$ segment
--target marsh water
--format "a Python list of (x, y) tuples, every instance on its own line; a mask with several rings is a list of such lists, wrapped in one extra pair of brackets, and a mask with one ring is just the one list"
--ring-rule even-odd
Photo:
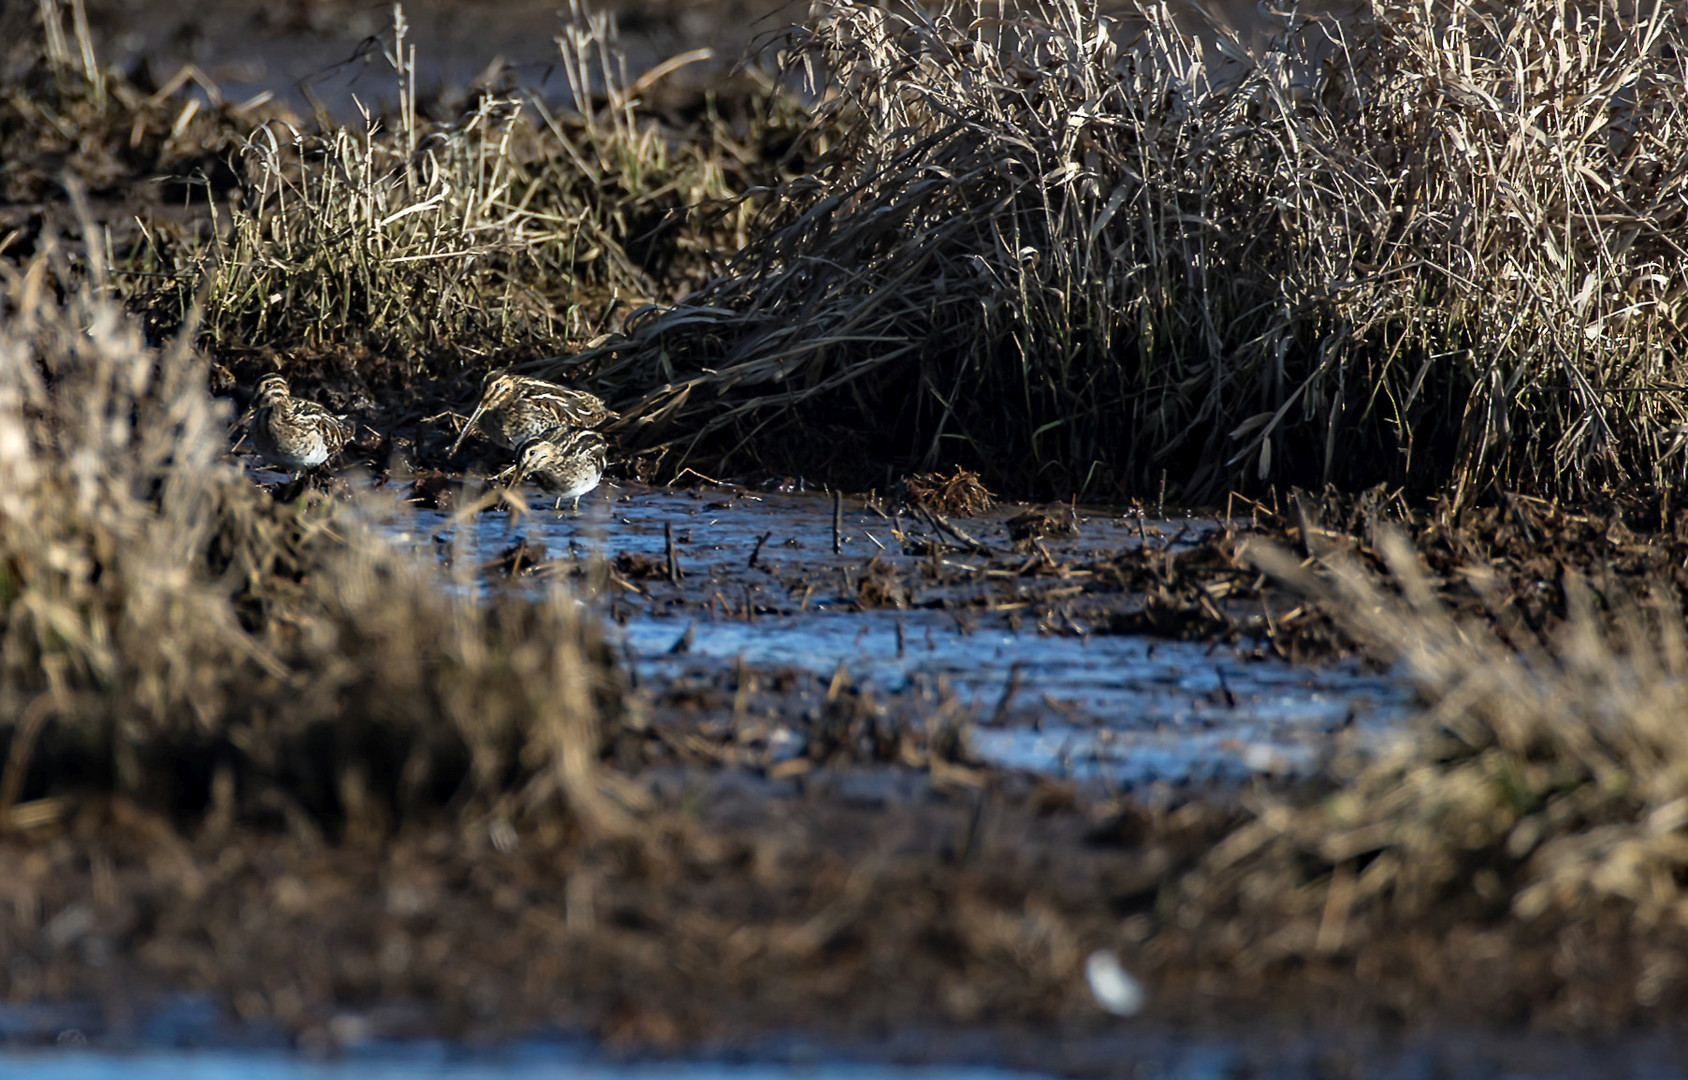
[[(651, 1063), (577, 1060), (555, 1053), (506, 1054), (476, 1059), (446, 1052), (424, 1055), (394, 1047), (377, 1056), (325, 1061), (281, 1054), (240, 1051), (160, 1051), (118, 1054), (46, 1053), (0, 1057), (0, 1075), (41, 1080), (231, 1080), (404, 1080), (448, 1077), (452, 1080), (699, 1080), (829, 1080), (1009, 1080), (1050, 1075), (980, 1066), (913, 1066), (872, 1063), (809, 1062), (785, 1064), (709, 1061)], [(1240, 1050), (1210, 1043), (1204, 1049), (1192, 1045), (1169, 1057), (1147, 1056), (1138, 1074), (1169, 1080), (1225, 1080), (1244, 1075), (1269, 1080), (1324, 1076), (1329, 1062), (1312, 1053), (1278, 1066), (1254, 1067)], [(1480, 1056), (1468, 1064), (1505, 1071), (1466, 1074), (1547, 1080), (1593, 1075), (1659, 1080), (1686, 1075), (1661, 1059), (1612, 1068), (1590, 1060), (1531, 1068), (1510, 1068), (1496, 1057)], [(1445, 1075), (1440, 1054), (1422, 1049), (1389, 1061), (1385, 1075), (1411, 1080)]]
[(489, 1044), (419, 1039), (358, 1038), (355, 1014), (338, 1016), (329, 1026), (348, 1038), (335, 1045), (293, 1046), (281, 1031), (238, 1028), (208, 996), (188, 995), (114, 1018), (91, 1006), (0, 1004), (0, 1080), (382, 1080), (446, 1078), (453, 1080), (862, 1080), (1008, 1080), (1055, 1076), (1124, 1076), (1165, 1080), (1333, 1080), (1347, 1076), (1423, 1080), (1448, 1077), (1523, 1080), (1667, 1080), (1688, 1077), (1688, 1035), (1678, 1031), (1589, 1042), (1542, 1031), (1501, 1033), (1453, 1028), (1388, 1033), (1243, 1023), (1193, 1029), (1155, 1020), (1110, 1021), (1077, 1035), (1054, 1037), (1012, 1027), (903, 1031), (842, 1045), (795, 1032), (769, 1034), (744, 1043), (703, 1045), (667, 1055), (609, 1049), (594, 1040), (556, 1031)]
[(138, 1080), (223, 1080), (237, 1076), (249, 1080), (407, 1080), (411, 1078), (450, 1077), (454, 1080), (533, 1080), (543, 1077), (564, 1077), (573, 1080), (713, 1080), (726, 1077), (761, 1080), (801, 1077), (811, 1080), (865, 1080), (870, 1077), (913, 1080), (991, 1080), (1028, 1075), (987, 1068), (906, 1068), (840, 1065), (791, 1067), (712, 1064), (629, 1065), (609, 1063), (560, 1065), (553, 1060), (508, 1062), (416, 1061), (395, 1060), (316, 1062), (279, 1055), (271, 1056), (226, 1052), (209, 1054), (157, 1053), (139, 1055), (39, 1058), (0, 1063), (0, 1070), (12, 1063), (27, 1071), (18, 1073), (47, 1080), (93, 1080), (120, 1075)]
[(441, 1080), (853, 1080), (1008, 1080), (1066, 1075), (1154, 1077), (1158, 1080), (1310, 1080), (1361, 1076), (1416, 1080), (1450, 1077), (1506, 1077), (1510, 1080), (1672, 1080), (1686, 1076), (1682, 1039), (1654, 1035), (1594, 1046), (1547, 1034), (1496, 1035), (1465, 1031), (1386, 1037), (1324, 1031), (1179, 1032), (1165, 1027), (1123, 1024), (1113, 1031), (1056, 1043), (1029, 1038), (1014, 1046), (1010, 1034), (901, 1036), (879, 1044), (850, 1047), (820, 1045), (798, 1036), (776, 1037), (761, 1045), (668, 1058), (617, 1055), (582, 1040), (540, 1038), (478, 1048), (447, 1042), (379, 1041), (313, 1056), (275, 1047), (218, 1043), (182, 1046), (87, 1043), (79, 1035), (65, 1046), (0, 1052), (0, 1077), (45, 1080)]
[[(1013, 507), (956, 522), (976, 544), (936, 538), (922, 524), (846, 499), (835, 536), (832, 498), (820, 493), (606, 486), (585, 499), (579, 515), (538, 506), (524, 516), (494, 510), (460, 523), (450, 511), (395, 505), (382, 526), (395, 541), (471, 567), (474, 589), (592, 585), (594, 605), (638, 688), (724, 681), (749, 668), (823, 687), (840, 681), (914, 715), (947, 710), (966, 724), (970, 754), (985, 765), (1113, 789), (1177, 784), (1230, 789), (1254, 776), (1308, 773), (1327, 752), (1382, 740), (1409, 715), (1412, 696), (1400, 678), (1347, 661), (1297, 666), (1257, 644), (1172, 640), (1118, 632), (1110, 616), (1130, 611), (1140, 598), (1091, 588), (1081, 574), (1028, 577), (1004, 569), (1024, 555), (1006, 533)], [(50, 1080), (445, 1077), (527, 1080), (531, 1077), (708, 1080), (721, 1076), (842, 1080), (871, 1076), (964, 1080), (1066, 1073), (1160, 1076), (1170, 1080), (1357, 1075), (1363, 1059), (1380, 1075), (1678, 1076), (1670, 1048), (1645, 1047), (1618, 1060), (1550, 1045), (1415, 1046), (1349, 1058), (1334, 1039), (1240, 1040), (1208, 1032), (1186, 1035), (1122, 1027), (1086, 1050), (1008, 1051), (1014, 1035), (984, 1046), (944, 1043), (929, 1031), (861, 1062), (837, 1046), (778, 1047), (748, 1059), (725, 1055), (677, 1061), (620, 1060), (587, 1043), (540, 1041), (477, 1050), (457, 1044), (375, 1041), (314, 1059), (252, 1032), (219, 1035), (217, 1010), (194, 1007), (188, 1023), (145, 1024), (102, 1037), (91, 1017), (25, 1018), (0, 1008), (0, 1042), (46, 1048), (0, 1052), (0, 1075)], [(343, 120), (389, 93), (390, 72), (366, 43), (388, 25), (385, 5), (232, 3), (162, 16), (163, 6), (89, 4), (119, 63), (145, 58), (166, 79), (180, 62), (196, 62), (231, 100), (272, 92), (303, 111), (318, 101)], [(463, 86), (496, 65), (552, 95), (566, 91), (555, 69), (556, 2), (502, 4), (495, 19), (482, 6), (440, 2), (406, 4), (427, 88)], [(719, 71), (737, 48), (767, 27), (752, 17), (779, 4), (747, 3), (725, 19), (691, 6), (621, 5), (635, 67), (707, 41), (721, 58), (684, 69), (675, 78)], [(1225, 525), (1212, 517), (1138, 517), (1098, 508), (1083, 513), (1079, 536), (1039, 541), (1053, 562), (1074, 567), (1145, 546), (1174, 555)], [(806, 731), (794, 721), (765, 733), (771, 759), (796, 759), (805, 752)], [(1028, 1072), (968, 1065), (896, 1065), (900, 1061), (1017, 1061)], [(1246, 18), (1255, 6), (1226, 0), (1219, 9)], [(506, 578), (512, 548), (529, 566)]]
[[(442, 587), (475, 591), (559, 589), (603, 621), (636, 693), (740, 681), (747, 670), (797, 690), (841, 685), (888, 706), (897, 723), (945, 712), (967, 732), (967, 755), (979, 766), (1115, 790), (1164, 785), (1230, 790), (1253, 775), (1305, 773), (1330, 749), (1365, 745), (1398, 728), (1411, 709), (1410, 694), (1398, 677), (1345, 661), (1297, 666), (1253, 642), (1180, 641), (1119, 631), (1115, 622), (1143, 598), (1104, 579), (1109, 560), (1146, 549), (1170, 564), (1228, 526), (1214, 517), (1148, 517), (1102, 508), (1077, 508), (1077, 534), (1014, 539), (1008, 522), (1026, 508), (1004, 505), (977, 517), (946, 519), (899, 510), (880, 500), (714, 485), (661, 489), (628, 483), (592, 491), (576, 512), (535, 501), (525, 512), (419, 508), (407, 484), (358, 491), (359, 502), (389, 539), (439, 561)], [(330, 1019), (315, 1057), (281, 1033), (239, 1029), (207, 998), (154, 1010), (0, 1008), (0, 1075), (62, 1080), (255, 1077), (294, 1080), (430, 1076), (514, 1080), (542, 1077), (701, 1080), (722, 1076), (843, 1080), (873, 1076), (958, 1080), (1054, 1075), (1151, 1075), (1177, 1080), (1319, 1076), (1347, 1037), (1328, 1033), (1309, 1038), (1211, 1031), (1189, 1034), (1120, 1022), (1089, 1039), (1039, 1049), (1035, 1032), (901, 1032), (884, 1046), (824, 1045), (793, 1035), (746, 1046), (690, 1047), (682, 1060), (623, 1059), (591, 1040), (561, 1037), (482, 1045), (373, 1037), (374, 1024), (353, 1014)], [(1432, 1047), (1354, 1051), (1400, 1076), (1483, 1075), (1497, 1053)], [(805, 755), (811, 714), (795, 708), (760, 733), (770, 774)], [(895, 796), (897, 764), (848, 766), (844, 771)], [(1555, 1058), (1519, 1075), (1579, 1076), (1586, 1064)], [(480, 490), (472, 479), (446, 501), (468, 504)]]
[[(912, 701), (918, 713), (946, 703), (968, 722), (972, 754), (986, 764), (1124, 789), (1153, 784), (1233, 784), (1253, 774), (1305, 774), (1331, 749), (1377, 739), (1406, 715), (1411, 696), (1399, 679), (1349, 661), (1296, 666), (1250, 642), (1226, 645), (1111, 632), (1110, 621), (1140, 598), (1096, 585), (1083, 567), (1144, 546), (1173, 556), (1224, 525), (1214, 518), (1147, 519), (1107, 509), (1082, 512), (1078, 535), (1013, 545), (1005, 522), (1021, 508), (1010, 507), (955, 524), (972, 545), (935, 550), (917, 520), (860, 500), (729, 488), (673, 489), (605, 486), (585, 498), (578, 513), (538, 503), (525, 515), (489, 510), (461, 523), (445, 510), (402, 511), (384, 526), (393, 538), (483, 568), (507, 566), (517, 551), (532, 569), (511, 579), (481, 577), (480, 588), (545, 588), (559, 579), (603, 578), (598, 606), (634, 679), (645, 686), (722, 676), (746, 667), (819, 682), (841, 679), (883, 700)], [(773, 731), (775, 758), (803, 753), (801, 730)], [(1035, 577), (1014, 575), (1022, 547), (1054, 569)]]

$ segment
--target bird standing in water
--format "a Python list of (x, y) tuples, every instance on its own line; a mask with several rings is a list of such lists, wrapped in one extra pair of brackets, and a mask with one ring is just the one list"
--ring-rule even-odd
[(534, 378), (519, 376), (502, 369), (494, 369), (484, 378), (481, 400), (447, 453), (455, 454), (468, 434), (479, 425), (490, 440), (507, 448), (515, 449), (556, 427), (591, 429), (618, 417), (599, 398), (588, 392)]
[(556, 509), (565, 498), (573, 500), (573, 508), (577, 513), (580, 497), (599, 486), (606, 464), (607, 444), (603, 436), (594, 431), (557, 426), (526, 441), (520, 449), (516, 463), (499, 475), (498, 479), (507, 479), (507, 486), (513, 487), (530, 478), (546, 492), (557, 496)]
[(336, 416), (319, 404), (292, 396), (286, 379), (278, 374), (269, 374), (260, 379), (255, 394), (249, 435), (260, 456), (271, 464), (294, 473), (296, 477), (304, 471), (322, 465), (351, 439), (354, 433), (353, 425), (345, 418)]

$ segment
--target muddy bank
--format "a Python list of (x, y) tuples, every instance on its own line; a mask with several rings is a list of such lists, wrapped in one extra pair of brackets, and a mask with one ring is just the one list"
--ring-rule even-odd
[[(329, 0), (238, 0), (191, 12), (135, 0), (87, 0), (86, 7), (98, 54), (121, 69), (149, 68), (160, 83), (191, 63), (231, 102), (266, 93), (302, 116), (321, 106), (344, 123), (358, 119), (358, 102), (373, 111), (392, 104), (390, 87), (372, 73), (371, 41), (389, 29), (390, 11), (385, 7)], [(553, 39), (561, 30), (560, 5), (550, 0), (412, 0), (403, 6), (421, 62), (419, 91), (432, 100), (463, 96), (467, 87), (512, 81), (566, 101), (569, 85), (559, 69)], [(589, 9), (617, 20), (633, 77), (672, 57), (708, 51), (677, 71), (672, 81), (692, 90), (720, 80), (757, 37), (778, 33), (797, 16), (782, 0), (711, 0), (707, 3), (666, 0), (604, 0)], [(1222, 28), (1257, 49), (1280, 22), (1237, 0), (1200, 5)], [(1180, 25), (1190, 32), (1217, 37), (1195, 5), (1176, 5)], [(0, 24), (14, 41), (28, 33), (28, 9), (19, 7)], [(1102, 5), (1114, 15), (1130, 18), (1136, 11), (1116, 2)], [(1345, 3), (1320, 5), (1341, 17), (1352, 15)]]
[[(391, 28), (391, 5), (372, 6), (335, 0), (240, 0), (190, 12), (169, 5), (118, 0), (91, 0), (85, 5), (96, 49), (105, 62), (161, 84), (189, 64), (219, 99), (239, 103), (265, 95), (297, 115), (307, 117), (319, 108), (342, 123), (356, 123), (363, 109), (377, 113), (395, 106), (394, 89), (382, 68), (375, 40)], [(497, 4), (462, 0), (414, 0), (403, 5), (410, 36), (421, 60), (416, 87), (426, 99), (447, 108), (462, 102), (471, 87), (518, 83), (566, 103), (570, 85), (560, 69), (555, 41), (566, 25), (558, 4), (536, 0)], [(697, 50), (693, 71), (681, 66), (674, 81), (693, 90), (721, 78), (757, 35), (778, 28), (772, 17), (783, 5), (772, 0), (719, 0), (708, 5), (640, 1), (591, 5), (591, 10), (618, 21), (634, 77), (669, 58)], [(5, 25), (16, 39), (28, 36), (30, 10), (19, 8)]]
[(1228, 963), (1218, 962), (1202, 897), (1177, 884), (1246, 819), (1199, 803), (1159, 807), (1078, 800), (1067, 786), (886, 766), (813, 768), (796, 780), (770, 781), (752, 771), (649, 768), (621, 794), (654, 809), (637, 841), (604, 844), (555, 827), (515, 828), (501, 816), (446, 827), (413, 822), (385, 838), (204, 830), (196, 837), (133, 805), (85, 801), (72, 821), (15, 836), (0, 848), (8, 895), (9, 996), (15, 1001), (90, 1001), (117, 1030), (183, 991), (202, 992), (230, 1022), (305, 1046), (333, 1046), (355, 1037), (500, 1039), (558, 1027), (619, 1046), (655, 1048), (754, 1043), (762, 1034), (794, 1028), (837, 1042), (986, 1025), (1011, 1047), (1016, 1037), (1078, 1039), (1115, 1029), (1083, 977), (1084, 960), (1097, 948), (1113, 949), (1149, 988), (1145, 1021), (1214, 1034), (1266, 1016), (1272, 1024), (1434, 1032), (1440, 1024), (1611, 1026), (1675, 1014), (1669, 1001), (1641, 1011), (1621, 990), (1681, 940), (1657, 933), (1633, 941), (1613, 922), (1520, 923), (1465, 907), (1345, 944), (1325, 959), (1260, 963), (1257, 942), (1271, 942), (1273, 923), (1249, 926)]

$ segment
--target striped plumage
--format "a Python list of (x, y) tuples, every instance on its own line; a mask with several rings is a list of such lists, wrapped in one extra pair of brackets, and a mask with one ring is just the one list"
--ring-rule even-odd
[(351, 423), (313, 402), (291, 396), (286, 379), (277, 373), (261, 378), (256, 391), (249, 435), (260, 456), (272, 465), (296, 472), (322, 465), (352, 438), (354, 431)]
[(588, 392), (534, 378), (519, 376), (502, 369), (493, 369), (484, 379), (481, 400), (448, 452), (455, 454), (468, 434), (479, 425), (490, 440), (506, 448), (514, 449), (555, 427), (561, 426), (579, 429), (594, 428), (618, 416), (599, 398)]
[(556, 496), (558, 509), (563, 499), (571, 499), (577, 512), (580, 497), (597, 487), (606, 465), (607, 445), (604, 437), (595, 431), (557, 426), (523, 443), (515, 464), (499, 475), (512, 487), (530, 478), (545, 491)]

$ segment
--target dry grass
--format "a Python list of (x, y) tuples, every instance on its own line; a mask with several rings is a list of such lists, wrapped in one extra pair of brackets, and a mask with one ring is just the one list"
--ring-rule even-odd
[(157, 321), (171, 326), (203, 295), (203, 340), (214, 349), (366, 348), (424, 367), (442, 357), (473, 363), (531, 358), (562, 340), (585, 340), (628, 304), (674, 297), (708, 274), (717, 251), (741, 245), (754, 201), (731, 202), (768, 172), (753, 147), (784, 122), (780, 109), (730, 112), (711, 101), (702, 118), (676, 130), (646, 100), (682, 62), (630, 81), (614, 22), (576, 3), (558, 41), (578, 111), (560, 113), (533, 95), (503, 86), (478, 91), (463, 114), (441, 122), (421, 114), (415, 87), (416, 60), (400, 7), (382, 53), (392, 73), (395, 103), (390, 115), (368, 113), (357, 128), (306, 129), (280, 118), (237, 133), (232, 116), (221, 130), (237, 199), (188, 199), (209, 221), (191, 229), (158, 221), (122, 265), (138, 272), (123, 283)]
[(1393, 577), (1391, 590), (1352, 559), (1333, 557), (1330, 584), (1315, 585), (1279, 553), (1262, 564), (1317, 591), (1357, 637), (1400, 665), (1428, 702), (1418, 738), (1359, 767), (1354, 786), (1323, 807), (1327, 828), (1320, 850), (1336, 861), (1375, 855), (1362, 897), (1389, 892), (1409, 916), (1479, 864), (1494, 874), (1516, 874), (1511, 909), (1525, 919), (1618, 898), (1633, 905), (1642, 924), (1667, 920), (1688, 928), (1688, 898), (1681, 889), (1688, 860), (1688, 726), (1688, 630), (1668, 582), (1637, 598), (1623, 581), (1601, 581), (1597, 590), (1572, 570), (1562, 582), (1569, 608), (1563, 623), (1531, 639), (1514, 627), (1508, 643), (1485, 621), (1456, 619), (1438, 600), (1433, 583), (1405, 538), (1387, 531), (1378, 540)]
[[(250, 1015), (280, 1014), (298, 939), (315, 966), (357, 955), (363, 975), (299, 981), (316, 993), (475, 995), (447, 974), (470, 955), (489, 981), (539, 955), (567, 958), (534, 977), (528, 1022), (571, 994), (620, 1003), (654, 984), (668, 1000), (627, 1037), (661, 1039), (663, 1014), (706, 1016), (734, 994), (777, 1017), (836, 1002), (838, 1016), (912, 969), (886, 1022), (938, 1000), (947, 1019), (1085, 1017), (1079, 966), (1092, 944), (1141, 945), (1144, 972), (1218, 980), (1322, 964), (1351, 976), (1399, 963), (1422, 997), (1459, 980), (1446, 926), (1505, 937), (1485, 945), (1521, 996), (1580, 977), (1591, 1008), (1623, 1017), (1688, 998), (1688, 971), (1657, 945), (1688, 934), (1687, 637), (1675, 587), (1565, 578), (1549, 621), (1476, 571), (1488, 617), (1454, 615), (1401, 541), (1379, 534), (1391, 581), (1330, 550), (1318, 576), (1262, 551), (1259, 561), (1421, 688), (1425, 724), (1378, 756), (1335, 762), (1329, 792), (1263, 795), (1238, 829), (1211, 803), (1164, 813), (1127, 805), (1112, 833), (1026, 798), (1014, 843), (985, 829), (989, 799), (931, 810), (948, 832), (923, 830), (832, 805), (789, 835), (789, 807), (756, 794), (739, 827), (653, 812), (639, 843), (580, 852), (580, 834), (615, 835), (624, 819), (597, 766), (617, 714), (617, 683), (595, 628), (561, 587), (536, 602), (477, 588), (379, 540), (374, 502), (277, 504), (226, 459), (230, 410), (210, 397), (194, 332), (220, 349), (310, 343), (491, 357), (597, 331), (613, 297), (653, 299), (743, 241), (744, 255), (688, 304), (639, 313), (622, 337), (553, 366), (643, 393), (631, 437), (676, 452), (769, 456), (789, 433), (856, 426), (875, 450), (925, 467), (965, 457), (1012, 484), (1109, 493), (1153, 491), (1167, 472), (1186, 498), (1247, 478), (1404, 479), (1469, 500), (1494, 481), (1570, 493), (1628, 480), (1664, 488), (1683, 460), (1679, 381), (1684, 310), (1683, 23), (1674, 9), (1589, 17), (1563, 4), (1409, 6), (1389, 0), (1347, 32), (1313, 21), (1259, 55), (1204, 56), (1152, 5), (1134, 39), (1054, 1), (1003, 18), (952, 8), (945, 19), (832, 3), (791, 40), (788, 58), (823, 80), (806, 147), (832, 151), (759, 219), (750, 181), (776, 171), (716, 118), (692, 138), (671, 138), (618, 67), (610, 25), (579, 12), (563, 46), (584, 110), (558, 117), (512, 95), (488, 94), (450, 125), (417, 116), (401, 34), (390, 53), (402, 87), (396, 124), (315, 135), (272, 123), (240, 143), (242, 199), (211, 230), (164, 235), (124, 265), (103, 237), (73, 267), (48, 228), (28, 238), (38, 256), (0, 271), (0, 826), (20, 867), (38, 836), (86, 831), (51, 851), (65, 896), (100, 893), (98, 796), (175, 815), (198, 847), (180, 880), (214, 880), (219, 928), (245, 926), (248, 877), (276, 896), (329, 837), (380, 840), (416, 823), (473, 824), (482, 839), (528, 824), (519, 888), (485, 874), (485, 848), (425, 855), (472, 884), (463, 897), (436, 888), (453, 946), (395, 982), (337, 931), (381, 922), (394, 863), (332, 849), (326, 879), (367, 900), (357, 922), (320, 924), (334, 890), (292, 910), (286, 933), (245, 931), (277, 974)], [(60, 43), (35, 94), (8, 87), (0, 129), (9, 155), (80, 152), (82, 172), (109, 165), (111, 132), (131, 129), (154, 165), (209, 154), (247, 115), (134, 92)], [(944, 759), (955, 731), (914, 744), (870, 700), (835, 685), (809, 722), (816, 761)], [(202, 906), (138, 858), (124, 884), (192, 941)], [(145, 292), (145, 272), (170, 276), (154, 307), (190, 329), (157, 349), (112, 298)], [(246, 939), (231, 928), (193, 976), (240, 999)], [(282, 865), (228, 866), (219, 840), (236, 821)], [(1584, 530), (1590, 550), (1645, 547), (1621, 521)], [(730, 740), (676, 759), (698, 767), (746, 761)], [(930, 485), (941, 495), (984, 491), (960, 468)], [(893, 581), (873, 580), (863, 603), (906, 603)], [(12, 902), (31, 948), (49, 939)], [(1212, 606), (1187, 559), (1183, 587)], [(189, 949), (154, 971), (189, 971)]]
[(1675, 7), (1376, 1), (1347, 26), (1300, 16), (1261, 52), (1212, 55), (1175, 29), (1167, 6), (1143, 2), (1131, 22), (1105, 21), (1082, 4), (1044, 0), (1012, 11), (953, 3), (938, 12), (825, 2), (786, 45), (787, 63), (810, 74), (826, 156), (815, 173), (782, 188), (782, 210), (722, 277), (681, 306), (638, 313), (624, 336), (553, 367), (595, 366), (606, 379), (649, 388), (639, 408), (647, 444), (737, 460), (782, 446), (801, 461), (820, 443), (796, 435), (817, 425), (863, 430), (878, 453), (924, 469), (956, 458), (979, 463), (998, 485), (1114, 497), (1154, 491), (1168, 472), (1176, 499), (1202, 499), (1232, 484), (1402, 481), (1472, 499), (1492, 481), (1566, 494), (1624, 481), (1662, 485), (1683, 469), (1682, 379), (1688, 180), (1673, 149), (1688, 137), (1688, 25)]
[(94, 279), (78, 284), (52, 249), (18, 273), (6, 266), (0, 345), (0, 744), (5, 750), (0, 815), (37, 822), (69, 810), (79, 794), (109, 790), (184, 813), (286, 819), (330, 829), (384, 829), (402, 813), (523, 814), (598, 807), (592, 774), (604, 709), (613, 709), (614, 684), (595, 630), (561, 585), (537, 603), (502, 595), (480, 600), (465, 581), (453, 590), (419, 553), (401, 553), (376, 535), (378, 505), (280, 504), (257, 489), (226, 456), (230, 409), (208, 395), (206, 362), (182, 341), (154, 351)]
[(940, 514), (967, 517), (987, 512), (995, 505), (995, 498), (976, 473), (961, 467), (955, 467), (946, 475), (940, 471), (906, 476), (902, 482), (902, 494), (905, 503), (914, 509), (926, 509)]
[[(1532, 635), (1516, 618), (1456, 616), (1406, 538), (1381, 527), (1373, 541), (1389, 569), (1382, 577), (1343, 544), (1326, 545), (1315, 570), (1282, 549), (1257, 544), (1250, 553), (1256, 564), (1314, 600), (1378, 658), (1395, 663), (1425, 699), (1424, 716), (1389, 744), (1336, 760), (1324, 798), (1255, 798), (1254, 820), (1230, 833), (1179, 886), (1188, 906), (1158, 947), (1254, 974), (1298, 966), (1333, 965), (1388, 972), (1419, 998), (1467, 977), (1493, 980), (1510, 1000), (1496, 1009), (1547, 1007), (1573, 1026), (1600, 1026), (1660, 1008), (1666, 1016), (1688, 999), (1688, 970), (1669, 951), (1688, 931), (1688, 658), (1688, 637), (1672, 583), (1587, 582), (1572, 569), (1564, 572), (1565, 616)], [(1499, 614), (1513, 604), (1478, 567), (1464, 575)], [(1546, 943), (1554, 961), (1531, 974), (1507, 965)], [(1466, 944), (1431, 942), (1450, 926)]]

